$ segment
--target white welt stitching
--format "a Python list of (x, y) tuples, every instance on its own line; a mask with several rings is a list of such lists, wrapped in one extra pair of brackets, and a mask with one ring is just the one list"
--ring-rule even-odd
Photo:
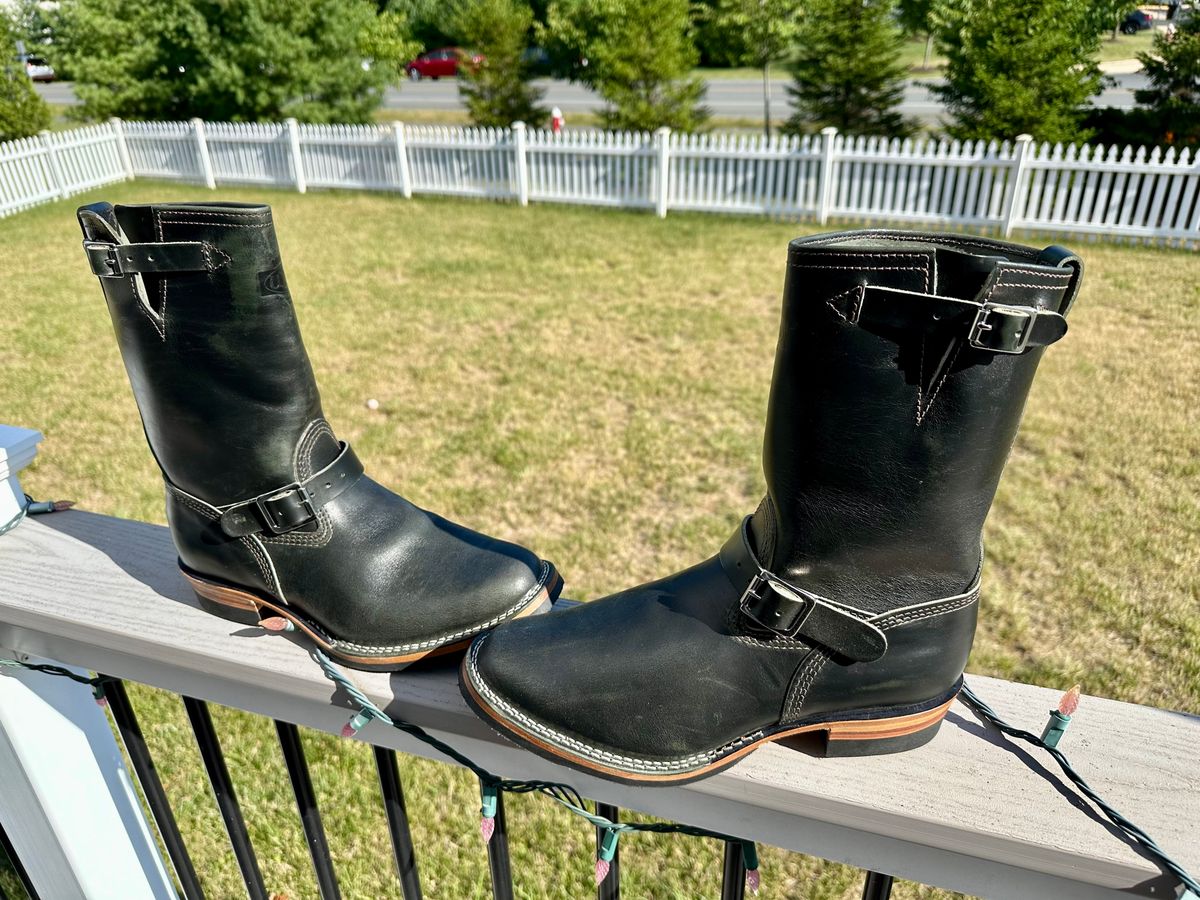
[(490, 628), (511, 617), (525, 607), (544, 587), (550, 573), (549, 564), (543, 561), (538, 582), (515, 604), (500, 614), (485, 622), (477, 624), (468, 628), (422, 641), (389, 646), (365, 645), (338, 640), (316, 624), (306, 620), (307, 624), (323, 636), (333, 648), (350, 649), (366, 652), (401, 652), (435, 647), (458, 638), (466, 637), (485, 629)]
[(495, 707), (503, 711), (507, 717), (518, 720), (524, 725), (539, 734), (596, 759), (612, 762), (628, 767), (667, 772), (689, 769), (708, 762), (724, 754), (761, 738), (765, 732), (761, 730), (741, 737), (717, 749), (669, 761), (651, 760), (625, 756), (605, 751), (554, 730), (521, 712), (498, 696), (483, 680), (476, 665), (479, 649), (486, 640), (485, 636), (472, 644), (467, 656), (467, 667), (473, 686)]

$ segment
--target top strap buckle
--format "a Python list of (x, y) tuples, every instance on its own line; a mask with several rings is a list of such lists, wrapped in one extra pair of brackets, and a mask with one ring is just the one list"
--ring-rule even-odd
[(968, 335), (968, 343), (975, 348), (997, 353), (1018, 355), (1026, 351), (1039, 311), (1033, 307), (1019, 307), (985, 302), (975, 316)]
[(816, 596), (786, 583), (765, 570), (760, 570), (751, 579), (739, 601), (739, 609), (749, 619), (767, 630), (784, 637), (793, 638), (800, 632), (809, 616), (817, 604)]
[(84, 249), (93, 273), (100, 277), (118, 277), (124, 274), (122, 268), (116, 245), (110, 243), (91, 241), (84, 241)]

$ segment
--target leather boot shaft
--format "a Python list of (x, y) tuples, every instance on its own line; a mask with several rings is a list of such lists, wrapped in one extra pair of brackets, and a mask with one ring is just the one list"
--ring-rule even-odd
[[(301, 439), (313, 423), (323, 419), (319, 394), (288, 290), (269, 206), (234, 204), (165, 204), (121, 206), (99, 203), (79, 210), (85, 238), (103, 245), (89, 251), (94, 270), (108, 266), (111, 275), (100, 280), (151, 449), (169, 482), (212, 504), (220, 505), (260, 494), (292, 481), (297, 468), (317, 471), (338, 456), (338, 442), (323, 428), (301, 447)], [(302, 451), (310, 457), (297, 466), (296, 453)], [(123, 257), (122, 245), (138, 246)]]
[(981, 531), (1012, 444), (1044, 345), (1059, 337), (1080, 276), (1079, 259), (1058, 247), (1040, 251), (984, 239), (902, 232), (855, 232), (794, 240), (790, 246), (781, 325), (765, 436), (764, 467), (769, 494), (754, 519), (755, 542), (762, 565), (822, 595), (874, 612), (965, 590), (979, 572)]

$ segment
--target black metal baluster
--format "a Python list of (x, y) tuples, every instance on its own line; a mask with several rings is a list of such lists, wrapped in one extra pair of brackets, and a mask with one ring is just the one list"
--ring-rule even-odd
[(889, 900), (894, 882), (893, 876), (870, 871), (867, 875), (862, 896), (863, 900)]
[[(39, 900), (39, 896), (9, 838), (0, 824), (0, 845), (12, 868), (23, 888), (29, 900)], [(0, 897), (4, 896), (4, 889), (0, 886)]]
[[(619, 858), (620, 853), (619, 842), (610, 866), (609, 872), (601, 883), (597, 887), (597, 900), (619, 900), (620, 892)], [(596, 807), (596, 814), (616, 823), (619, 819), (619, 810), (616, 806), (597, 802)], [(604, 834), (604, 829), (597, 827), (596, 834), (598, 849)]]
[(389, 830), (400, 882), (405, 900), (422, 900), (422, 895), (409, 823), (398, 765), (395, 752), (389, 749), (376, 746), (373, 748)]
[(513, 900), (513, 891), (511, 867), (507, 837), (503, 790), (497, 793), (494, 833), (487, 846), (491, 877), (493, 898), (497, 900)]
[(324, 900), (340, 900), (340, 892), (317, 802), (298, 729), (291, 723), (274, 721), (283, 756), (296, 800), (298, 810), (318, 884), (320, 895)]
[(742, 846), (740, 842), (728, 840), (725, 844), (721, 900), (743, 900), (745, 893), (745, 886), (746, 872)]
[(227, 769), (207, 704), (184, 695), (183, 700), (218, 807), (225, 824), (250, 900), (269, 900), (262, 877), (237, 799), (235, 790)]
[(113, 679), (105, 683), (104, 692), (109, 709), (116, 724), (132, 766), (152, 815), (186, 900), (204, 900), (204, 894), (171, 808), (123, 682)]

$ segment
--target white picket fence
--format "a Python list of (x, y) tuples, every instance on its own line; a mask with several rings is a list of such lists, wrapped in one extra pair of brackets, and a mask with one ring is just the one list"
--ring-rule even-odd
[(451, 195), (652, 209), (661, 217), (670, 210), (762, 214), (819, 221), (893, 222), (995, 230), (1007, 236), (1017, 230), (1079, 235), (1099, 235), (1193, 245), (1200, 242), (1200, 159), (1183, 150), (1036, 144), (1026, 135), (1011, 142), (961, 142), (850, 137), (829, 129), (815, 136), (683, 135), (661, 129), (653, 134), (574, 131), (556, 135), (515, 124), (510, 128), (356, 125), (249, 124), (189, 122), (125, 122), (115, 119), (107, 123), (0, 144), (0, 216), (124, 178), (146, 177), (216, 185), (268, 185), (294, 189), (343, 188)]

